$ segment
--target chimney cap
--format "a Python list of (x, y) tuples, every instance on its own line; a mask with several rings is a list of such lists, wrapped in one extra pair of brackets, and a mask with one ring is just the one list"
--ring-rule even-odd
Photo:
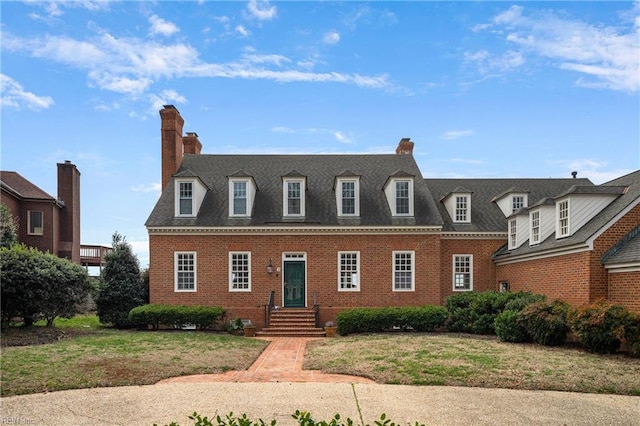
[(174, 105), (168, 104), (170, 105), (164, 105), (162, 106), (166, 109), (173, 109), (177, 111), (177, 109)]
[(198, 134), (195, 132), (186, 132), (186, 135), (189, 137), (194, 137), (198, 138)]

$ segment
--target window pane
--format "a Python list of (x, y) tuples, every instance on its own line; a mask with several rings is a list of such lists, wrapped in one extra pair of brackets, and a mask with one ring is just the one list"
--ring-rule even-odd
[(296, 215), (301, 213), (301, 186), (300, 182), (289, 182), (287, 187), (288, 189), (288, 202), (287, 213), (291, 215)]
[(43, 212), (39, 211), (29, 211), (29, 234), (43, 235)]
[(247, 215), (247, 201), (246, 182), (234, 182), (234, 189), (233, 210), (233, 214), (238, 215)]
[(249, 253), (232, 253), (230, 261), (231, 262), (230, 269), (231, 289), (238, 290), (248, 290), (250, 287), (250, 270)]
[(397, 290), (411, 290), (412, 288), (413, 268), (412, 253), (396, 253), (394, 260), (394, 288)]
[(409, 181), (400, 181), (396, 183), (396, 214), (409, 214)]
[(195, 290), (195, 255), (192, 253), (178, 253), (176, 257), (177, 282), (176, 285), (177, 290)]
[(358, 284), (358, 253), (354, 252), (355, 253), (340, 253), (340, 289), (353, 289), (357, 288)]
[(355, 182), (342, 182), (342, 214), (355, 214)]
[(179, 214), (184, 215), (189, 215), (193, 214), (193, 184), (190, 182), (181, 182), (179, 185)]
[(454, 289), (459, 290), (471, 290), (471, 274), (472, 270), (471, 261), (471, 256), (454, 256)]
[(467, 197), (461, 196), (456, 197), (456, 209), (455, 214), (456, 218), (454, 219), (458, 222), (464, 222), (468, 221), (467, 216), (468, 218), (468, 201)]

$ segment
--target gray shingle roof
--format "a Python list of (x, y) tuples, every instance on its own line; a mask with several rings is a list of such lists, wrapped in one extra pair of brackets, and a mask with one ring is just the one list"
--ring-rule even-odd
[[(177, 173), (188, 170), (201, 179), (210, 189), (196, 218), (174, 218), (174, 185), (167, 185), (146, 223), (147, 227), (170, 226), (191, 226), (224, 227), (278, 225), (363, 226), (442, 226), (442, 220), (429, 189), (422, 178), (419, 168), (411, 155), (186, 155)], [(228, 177), (239, 171), (253, 177), (259, 189), (256, 194), (253, 215), (249, 218), (229, 218)], [(390, 176), (414, 176), (415, 217), (392, 217), (383, 189), (385, 183)], [(347, 170), (351, 176), (360, 176), (360, 218), (338, 218), (334, 186), (336, 176), (342, 175)], [(282, 178), (291, 175), (292, 171), (298, 176), (306, 176), (306, 218), (294, 218), (282, 217)]]
[(468, 232), (507, 232), (507, 220), (493, 200), (497, 197), (503, 196), (511, 190), (520, 193), (528, 193), (528, 202), (530, 206), (541, 201), (546, 197), (553, 197), (566, 190), (573, 185), (593, 185), (589, 180), (584, 178), (576, 179), (570, 178), (550, 179), (502, 179), (498, 178), (478, 179), (458, 178), (460, 179), (425, 179), (426, 183), (436, 200), (441, 200), (454, 191), (463, 188), (465, 193), (471, 193), (471, 223), (454, 223), (449, 216), (443, 203), (438, 201), (437, 205), (444, 222), (443, 231)]
[(633, 263), (640, 262), (640, 225), (639, 225), (625, 236), (608, 252), (603, 256), (602, 263), (606, 265), (611, 265)]
[(16, 172), (12, 171), (0, 171), (0, 180), (5, 188), (11, 192), (13, 192), (18, 196), (22, 198), (49, 200), (56, 200), (56, 199), (44, 191)]

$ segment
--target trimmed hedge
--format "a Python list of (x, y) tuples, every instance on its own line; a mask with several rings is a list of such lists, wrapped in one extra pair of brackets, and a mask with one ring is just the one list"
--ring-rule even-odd
[(567, 324), (567, 315), (570, 308), (569, 304), (560, 300), (555, 300), (550, 302), (540, 302), (529, 305), (519, 313), (520, 319), (526, 330), (536, 343), (548, 346), (557, 346), (561, 345), (565, 342), (569, 328)]
[(501, 341), (515, 343), (530, 342), (532, 339), (523, 324), (523, 322), (520, 318), (519, 312), (531, 304), (544, 301), (547, 297), (539, 294), (535, 294), (528, 292), (515, 293), (516, 296), (507, 302), (504, 307), (504, 311), (497, 315), (494, 322), (495, 333)]
[(151, 325), (154, 329), (158, 329), (160, 325), (175, 327), (181, 327), (186, 324), (194, 324), (199, 329), (210, 328), (224, 316), (225, 310), (220, 307), (197, 306), (161, 305), (157, 304), (147, 304), (132, 309), (129, 313), (129, 318), (132, 323), (140, 325), (146, 324)]
[(599, 301), (592, 304), (582, 306), (570, 311), (567, 318), (570, 328), (578, 337), (582, 345), (592, 352), (604, 354), (617, 352), (623, 343), (629, 343), (633, 344), (640, 341), (640, 321), (637, 316), (622, 306), (603, 301)]
[(346, 335), (354, 333), (377, 332), (389, 331), (396, 327), (405, 330), (410, 329), (421, 332), (433, 331), (438, 327), (443, 326), (447, 317), (447, 312), (445, 308), (441, 306), (428, 306), (418, 307), (396, 307), (374, 308), (358, 308), (350, 309), (340, 312), (337, 316), (337, 321), (338, 333), (341, 335)]

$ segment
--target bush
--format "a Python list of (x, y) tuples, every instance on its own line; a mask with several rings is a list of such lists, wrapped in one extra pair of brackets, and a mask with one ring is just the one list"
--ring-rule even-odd
[(505, 310), (508, 303), (518, 299), (528, 297), (531, 293), (520, 292), (512, 293), (508, 292), (486, 291), (481, 293), (471, 292), (461, 293), (450, 296), (446, 299), (445, 304), (449, 314), (446, 325), (450, 331), (478, 334), (495, 334), (494, 322), (498, 314)]
[(600, 301), (570, 311), (567, 318), (570, 327), (580, 340), (581, 344), (591, 351), (597, 353), (613, 353), (619, 350), (623, 343), (637, 340), (638, 329), (636, 316), (624, 307), (604, 301)]
[(194, 324), (199, 329), (210, 328), (225, 315), (225, 310), (220, 307), (194, 306), (163, 305), (155, 304), (148, 304), (131, 309), (129, 313), (129, 321), (137, 325), (148, 324), (152, 325), (153, 329), (158, 329), (160, 325), (164, 325), (174, 327), (181, 327), (186, 324)]
[(496, 316), (494, 324), (496, 334), (501, 341), (514, 343), (518, 343), (530, 341), (531, 338), (522, 324), (519, 318), (519, 312), (511, 310), (506, 310)]
[(504, 311), (497, 315), (494, 322), (494, 327), (496, 334), (501, 341), (516, 343), (527, 342), (532, 340), (523, 324), (523, 322), (520, 318), (519, 312), (532, 303), (540, 302), (545, 300), (546, 296), (538, 294), (534, 294), (529, 292), (514, 293), (514, 297), (507, 302), (504, 306)]
[(338, 333), (342, 335), (346, 335), (354, 333), (377, 332), (387, 331), (397, 327), (404, 330), (410, 329), (416, 331), (423, 332), (432, 331), (443, 325), (447, 316), (447, 312), (445, 308), (440, 306), (428, 306), (419, 307), (398, 307), (376, 308), (358, 308), (350, 309), (340, 312), (337, 316)]
[(569, 305), (565, 302), (559, 300), (555, 300), (551, 302), (540, 302), (529, 305), (520, 312), (520, 318), (527, 332), (536, 343), (548, 346), (558, 346), (565, 342), (567, 333), (569, 330), (567, 323), (567, 314), (569, 310)]

